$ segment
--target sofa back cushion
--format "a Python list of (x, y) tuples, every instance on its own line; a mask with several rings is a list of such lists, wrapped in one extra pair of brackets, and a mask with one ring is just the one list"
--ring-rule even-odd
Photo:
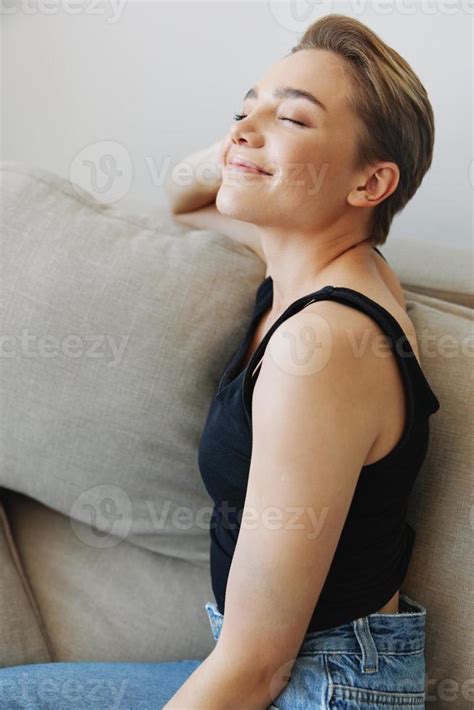
[(123, 212), (116, 206), (98, 203), (93, 196), (53, 173), (12, 162), (1, 165), (1, 314), (4, 327), (0, 375), (2, 396), (0, 485), (25, 494), (78, 521), (92, 525), (89, 544), (104, 548), (118, 537), (154, 551), (194, 561), (209, 559), (209, 524), (213, 504), (201, 480), (197, 460), (198, 443), (220, 371), (237, 346), (252, 311), (256, 289), (264, 274), (264, 264), (246, 247), (218, 234), (182, 228), (161, 211), (144, 216)]
[(401, 239), (396, 239), (389, 236), (386, 244), (381, 247), (382, 252), (397, 275), (404, 289), (424, 295), (430, 295), (438, 299), (473, 308), (474, 304), (474, 287), (473, 256), (472, 247), (454, 246), (437, 241), (430, 241), (408, 237)]
[(474, 575), (474, 502), (473, 495), (474, 445), (473, 387), (474, 343), (473, 311), (469, 308), (405, 290), (407, 309), (416, 329), (424, 371), (440, 402), (440, 410), (430, 418), (430, 444), (427, 457), (409, 499), (408, 519), (416, 531), (416, 540), (410, 565), (402, 589), (427, 607), (426, 646), (426, 707), (442, 708), (449, 698), (451, 705), (461, 709), (472, 707), (474, 687), (472, 676), (474, 665), (474, 602), (472, 592), (472, 582)]

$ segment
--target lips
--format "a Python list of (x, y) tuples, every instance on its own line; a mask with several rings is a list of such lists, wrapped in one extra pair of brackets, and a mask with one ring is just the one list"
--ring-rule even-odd
[(259, 173), (266, 175), (272, 175), (272, 173), (265, 171), (262, 167), (257, 164), (253, 162), (243, 158), (242, 156), (236, 155), (230, 159), (227, 163), (229, 165), (239, 166), (244, 168), (248, 168), (249, 170), (253, 170)]

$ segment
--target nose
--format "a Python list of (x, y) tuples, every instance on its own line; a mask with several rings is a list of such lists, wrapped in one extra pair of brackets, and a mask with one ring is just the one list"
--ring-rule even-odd
[(248, 118), (245, 118), (232, 125), (230, 133), (230, 137), (233, 143), (238, 145), (243, 144), (248, 144), (253, 147), (261, 147), (263, 144), (263, 137), (261, 133), (257, 128), (255, 124), (250, 122)]

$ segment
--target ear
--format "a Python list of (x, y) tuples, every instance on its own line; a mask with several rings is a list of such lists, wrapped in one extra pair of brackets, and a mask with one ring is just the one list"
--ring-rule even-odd
[(369, 174), (366, 172), (360, 179), (361, 184), (351, 190), (346, 199), (349, 204), (355, 207), (374, 207), (392, 194), (398, 186), (400, 176), (400, 172), (397, 164), (393, 162), (383, 162), (371, 167)]

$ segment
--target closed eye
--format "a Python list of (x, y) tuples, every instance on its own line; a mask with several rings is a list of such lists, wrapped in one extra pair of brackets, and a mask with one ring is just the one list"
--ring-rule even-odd
[[(307, 125), (302, 122), (289, 118), (285, 117), (281, 117), (280, 120), (285, 121), (289, 121), (294, 124), (298, 125), (302, 127), (307, 127)], [(245, 114), (234, 114), (234, 120), (238, 121), (242, 120), (248, 116)]]
[(306, 127), (306, 124), (302, 123), (303, 122), (298, 121), (288, 118), (282, 118), (279, 120), (284, 120), (289, 121), (300, 126), (305, 127)]

